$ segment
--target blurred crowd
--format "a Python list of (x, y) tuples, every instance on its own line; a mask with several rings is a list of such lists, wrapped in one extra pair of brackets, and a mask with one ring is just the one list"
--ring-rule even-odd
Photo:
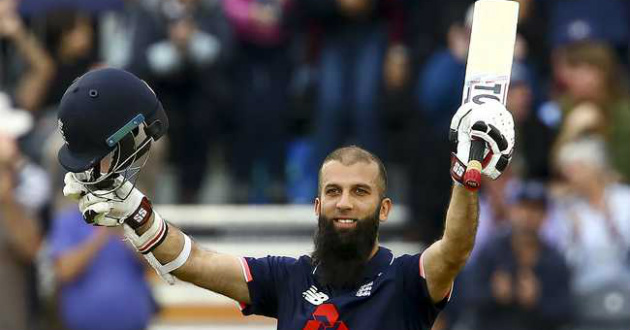
[[(142, 283), (144, 265), (120, 242), (120, 233), (81, 225), (81, 216), (59, 198), (63, 175), (55, 156), (62, 141), (57, 132), (56, 105), (72, 80), (93, 67), (108, 66), (123, 68), (146, 80), (161, 98), (170, 120), (169, 139), (157, 145), (141, 181), (148, 193), (154, 192), (167, 168), (175, 176), (175, 203), (200, 203), (204, 184), (213, 171), (218, 157), (225, 165), (227, 203), (310, 203), (317, 192), (317, 170), (323, 157), (338, 145), (355, 143), (383, 157), (392, 177), (391, 196), (412, 210), (404, 239), (431, 242), (440, 236), (451, 185), (449, 174), (450, 148), (446, 137), (450, 120), (460, 103), (471, 22), (470, 0), (0, 0), (0, 293), (0, 329), (143, 329), (157, 309), (146, 286), (129, 283)], [(629, 58), (630, 0), (520, 0), (518, 35), (507, 106), (516, 119), (517, 141), (512, 166), (498, 181), (483, 183), (479, 232), (471, 261), (456, 283), (452, 301), (435, 328), (483, 330), (502, 329), (627, 329), (630, 322), (630, 120)], [(42, 296), (59, 303), (46, 305)], [(54, 320), (40, 315), (58, 315)]]

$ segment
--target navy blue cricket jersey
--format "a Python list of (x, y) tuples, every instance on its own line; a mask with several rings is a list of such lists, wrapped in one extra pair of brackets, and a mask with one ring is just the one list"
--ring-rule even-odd
[(389, 249), (380, 247), (377, 253), (368, 263), (360, 286), (353, 290), (334, 290), (330, 287), (319, 284), (316, 278), (317, 267), (312, 266), (312, 259), (308, 256), (303, 256), (298, 259), (287, 257), (270, 256), (262, 258), (242, 258), (243, 269), (248, 285), (251, 301), (251, 305), (241, 305), (244, 315), (257, 314), (277, 318), (279, 330), (383, 330), (430, 329), (439, 312), (447, 302), (448, 297), (438, 304), (432, 303), (424, 276), (420, 254), (394, 257)]

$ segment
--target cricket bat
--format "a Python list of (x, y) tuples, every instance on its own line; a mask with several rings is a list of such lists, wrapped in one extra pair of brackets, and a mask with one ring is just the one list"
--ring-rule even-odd
[[(477, 104), (482, 104), (488, 100), (493, 99), (499, 101), (505, 105), (507, 100), (507, 94), (510, 80), (514, 51), (518, 18), (519, 2), (507, 0), (477, 0), (474, 5), (472, 28), (467, 60), (464, 87), (462, 97), (462, 104), (473, 102)], [(480, 186), (481, 172), (486, 146), (483, 140), (472, 140), (469, 160), (464, 178), (464, 183), (467, 188), (474, 190)]]

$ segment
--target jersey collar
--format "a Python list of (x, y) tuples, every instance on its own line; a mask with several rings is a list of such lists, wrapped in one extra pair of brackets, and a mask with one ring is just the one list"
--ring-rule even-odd
[(364, 279), (371, 279), (375, 277), (380, 273), (384, 271), (393, 261), (393, 256), (392, 251), (380, 245), (377, 253), (369, 260), (366, 266), (364, 273)]

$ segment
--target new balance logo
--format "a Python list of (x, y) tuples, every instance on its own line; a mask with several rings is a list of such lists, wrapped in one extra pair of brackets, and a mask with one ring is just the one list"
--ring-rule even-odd
[(373, 281), (372, 281), (360, 287), (356, 294), (357, 297), (361, 297), (370, 296), (371, 294), (371, 290), (373, 285)]
[(303, 296), (305, 300), (314, 305), (320, 305), (324, 302), (328, 300), (330, 298), (324, 293), (320, 292), (319, 293), (317, 288), (313, 285), (306, 291), (302, 293)]

